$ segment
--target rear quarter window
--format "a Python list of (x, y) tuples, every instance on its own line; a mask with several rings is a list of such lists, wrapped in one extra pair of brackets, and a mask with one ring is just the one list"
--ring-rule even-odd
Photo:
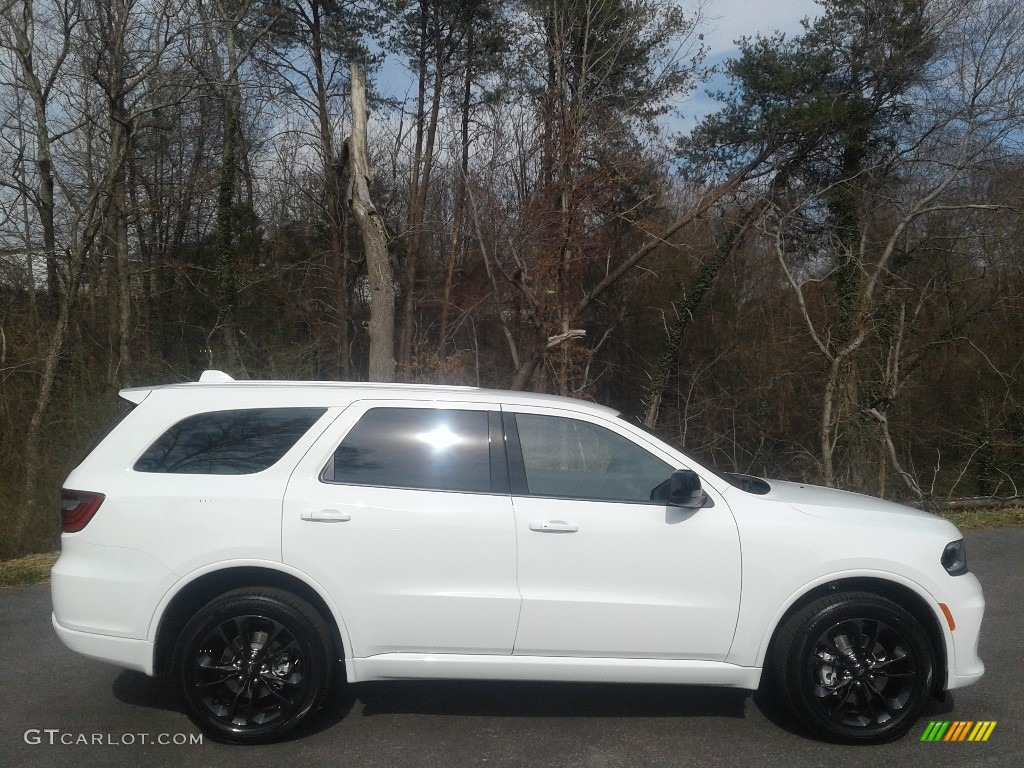
[(325, 412), (326, 408), (262, 408), (215, 411), (196, 414), (178, 422), (161, 435), (138, 460), (133, 467), (135, 471), (149, 473), (238, 475), (256, 473), (267, 469), (277, 462), (308, 430)]

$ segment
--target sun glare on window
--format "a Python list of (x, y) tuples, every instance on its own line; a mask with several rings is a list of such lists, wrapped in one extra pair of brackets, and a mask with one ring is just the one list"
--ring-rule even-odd
[(440, 426), (428, 432), (417, 434), (416, 438), (421, 441), (426, 443), (436, 450), (442, 451), (462, 442), (463, 440), (460, 436), (454, 433), (446, 426)]

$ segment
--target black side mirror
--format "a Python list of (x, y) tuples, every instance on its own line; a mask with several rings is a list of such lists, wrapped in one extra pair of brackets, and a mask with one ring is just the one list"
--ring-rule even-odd
[(694, 509), (702, 507), (708, 499), (702, 489), (699, 476), (691, 470), (681, 469), (674, 471), (669, 480), (668, 505)]

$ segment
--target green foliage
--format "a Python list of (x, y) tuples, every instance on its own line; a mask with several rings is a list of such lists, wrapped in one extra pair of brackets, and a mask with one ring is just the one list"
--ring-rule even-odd
[(383, 8), (392, 21), (384, 25), (383, 34), (389, 49), (403, 54), (409, 59), (410, 67), (415, 71), (421, 59), (426, 63), (428, 74), (434, 74), (437, 66), (457, 68), (461, 65), (471, 64), (480, 72), (493, 71), (499, 64), (510, 43), (507, 33), (506, 5), (489, 0), (385, 0)]
[(533, 96), (540, 103), (551, 96), (551, 86), (567, 91), (565, 97), (575, 103), (582, 102), (588, 118), (597, 120), (614, 119), (634, 121), (647, 130), (656, 130), (656, 119), (669, 113), (683, 96), (689, 94), (704, 75), (701, 65), (706, 51), (696, 30), (698, 18), (677, 5), (659, 0), (614, 0), (598, 3), (579, 1), (528, 0), (523, 4), (531, 24), (543, 30), (543, 37), (523, 35), (526, 44), (520, 52), (523, 70), (535, 69), (540, 76), (532, 85)]
[(936, 51), (937, 40), (928, 20), (928, 0), (822, 0), (822, 15), (813, 22), (804, 20), (804, 33), (790, 40), (779, 34), (740, 40), (740, 54), (724, 66), (732, 88), (716, 95), (726, 106), (705, 120), (692, 135), (681, 142), (681, 148), (696, 168), (725, 175), (766, 149), (771, 153), (766, 166), (773, 169), (777, 186), (806, 185), (816, 188), (850, 180), (870, 165), (883, 165), (900, 147), (900, 130), (911, 114), (910, 94), (925, 74), (925, 67)]
[[(293, 0), (289, 2), (256, 5), (251, 32), (265, 35), (257, 41), (251, 40), (243, 35), (243, 43), (257, 42), (270, 51), (285, 52), (317, 43), (326, 51), (346, 62), (356, 61), (365, 66), (377, 63), (380, 59), (371, 52), (366, 42), (379, 34), (386, 17), (385, 4), (375, 2), (324, 0)], [(260, 56), (260, 60), (266, 65), (267, 57)], [(314, 34), (319, 38), (315, 41), (311, 39)]]

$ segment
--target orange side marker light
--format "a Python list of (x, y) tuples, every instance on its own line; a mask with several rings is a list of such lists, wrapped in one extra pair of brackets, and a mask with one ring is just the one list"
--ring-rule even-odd
[(956, 630), (956, 626), (955, 622), (949, 607), (944, 603), (939, 603), (939, 606), (942, 612), (946, 619), (951, 632)]

